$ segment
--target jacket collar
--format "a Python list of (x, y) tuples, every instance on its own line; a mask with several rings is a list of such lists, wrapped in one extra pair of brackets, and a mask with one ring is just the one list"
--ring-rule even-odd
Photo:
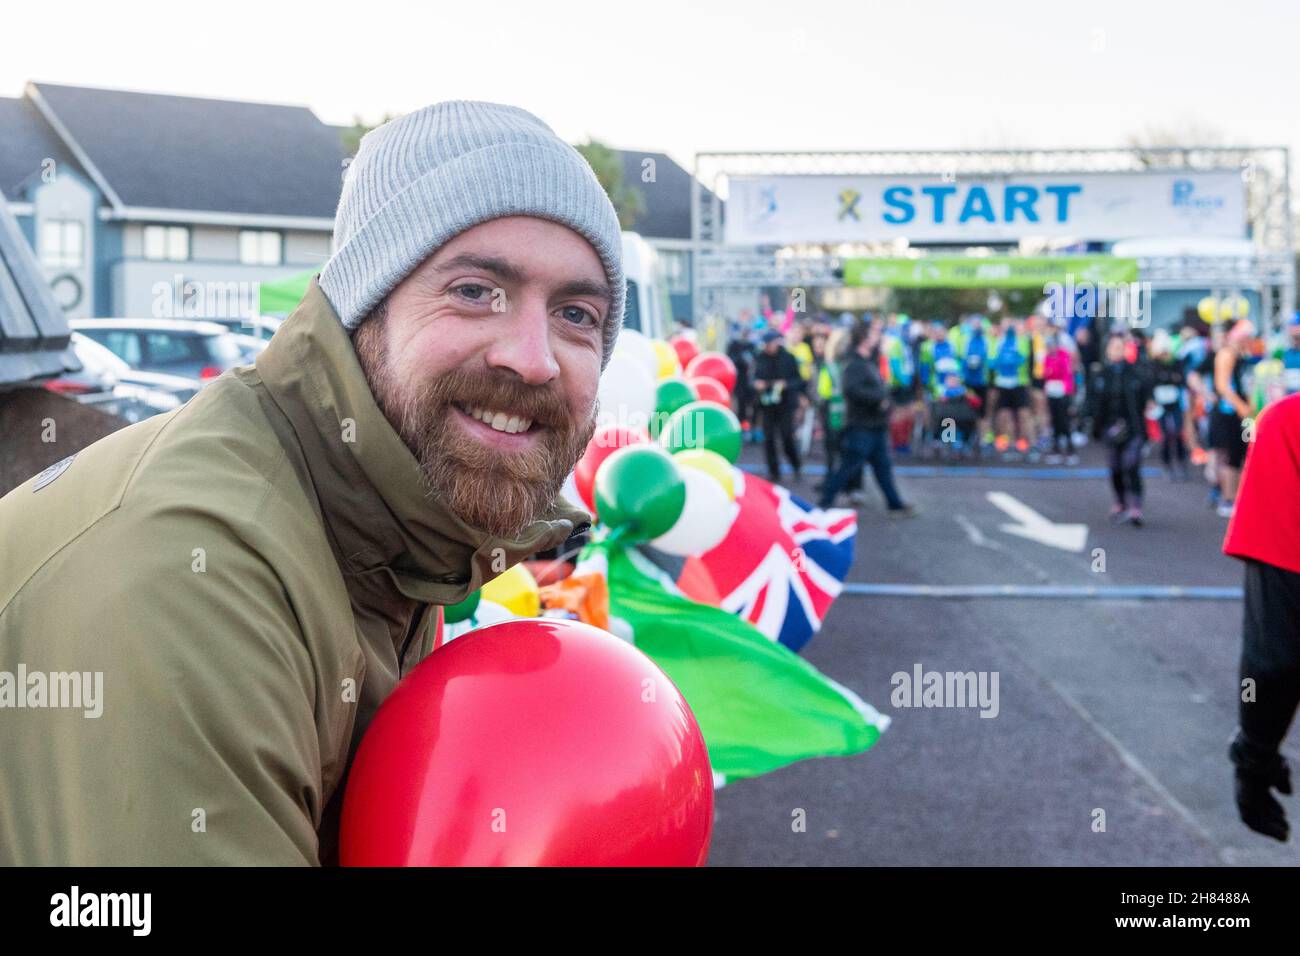
[(547, 513), (511, 540), (469, 526), (442, 503), (426, 495), (416, 460), (376, 404), (348, 334), (314, 277), (300, 305), (283, 323), (256, 363), (261, 379), (297, 436), (336, 556), (345, 575), (385, 576), (407, 598), (440, 604), (455, 603), (531, 553), (556, 547), (591, 520), (589, 515), (560, 497)]

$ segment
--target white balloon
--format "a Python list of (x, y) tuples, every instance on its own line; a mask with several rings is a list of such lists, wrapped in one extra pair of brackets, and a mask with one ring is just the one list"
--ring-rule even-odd
[(650, 374), (652, 382), (658, 379), (659, 357), (652, 344), (650, 339), (641, 332), (625, 328), (621, 330), (615, 346), (613, 356), (626, 355), (634, 359)]
[(705, 553), (720, 544), (725, 538), (731, 526), (733, 505), (721, 483), (706, 472), (693, 468), (680, 468), (680, 472), (686, 484), (686, 500), (681, 516), (668, 532), (651, 541), (652, 546), (668, 553), (680, 556), (691, 556)]
[(656, 403), (656, 383), (652, 375), (631, 355), (614, 353), (601, 377), (598, 389), (599, 412), (598, 417), (598, 427), (614, 424), (629, 427), (648, 428)]

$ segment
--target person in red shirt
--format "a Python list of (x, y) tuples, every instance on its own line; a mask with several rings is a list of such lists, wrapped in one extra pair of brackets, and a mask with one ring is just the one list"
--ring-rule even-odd
[(1283, 807), (1269, 790), (1292, 794), (1289, 766), (1279, 750), (1300, 701), (1300, 393), (1281, 400), (1266, 408), (1257, 418), (1234, 509), (1222, 549), (1245, 562), (1243, 637), (1240, 672), (1239, 728), (1228, 753), (1235, 767), (1235, 796), (1241, 820), (1251, 829), (1285, 842), (1290, 831)]

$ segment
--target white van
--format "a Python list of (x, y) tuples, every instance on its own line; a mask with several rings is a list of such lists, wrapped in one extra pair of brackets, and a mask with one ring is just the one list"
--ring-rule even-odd
[(627, 283), (627, 298), (623, 326), (639, 331), (651, 338), (667, 340), (673, 333), (672, 314), (667, 286), (663, 279), (656, 250), (636, 232), (622, 232), (623, 267)]

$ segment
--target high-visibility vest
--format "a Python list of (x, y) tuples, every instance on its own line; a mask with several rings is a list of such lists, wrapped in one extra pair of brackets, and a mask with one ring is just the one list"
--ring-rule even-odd
[(800, 342), (790, 350), (797, 360), (800, 374), (805, 381), (810, 381), (814, 365), (814, 356), (810, 345), (806, 342)]
[(949, 341), (954, 347), (963, 368), (963, 378), (967, 386), (980, 387), (988, 384), (990, 371), (989, 366), (989, 335), (986, 329), (981, 328), (977, 336), (964, 327), (956, 327), (949, 333)]
[(891, 388), (907, 388), (914, 382), (915, 370), (910, 348), (902, 339), (894, 335), (885, 337), (883, 351), (887, 358), (889, 371), (888, 384)]
[(1033, 379), (1043, 381), (1045, 371), (1046, 343), (1045, 336), (1040, 332), (1034, 332), (1032, 336), (1033, 372)]
[(836, 393), (836, 384), (830, 368), (831, 363), (825, 361), (818, 372), (818, 376), (816, 385), (819, 398), (826, 400), (831, 398)]
[(1000, 339), (997, 350), (992, 359), (993, 383), (998, 388), (1009, 388), (1028, 385), (1030, 378), (1030, 342), (1028, 336), (1015, 334), (1014, 330)]

